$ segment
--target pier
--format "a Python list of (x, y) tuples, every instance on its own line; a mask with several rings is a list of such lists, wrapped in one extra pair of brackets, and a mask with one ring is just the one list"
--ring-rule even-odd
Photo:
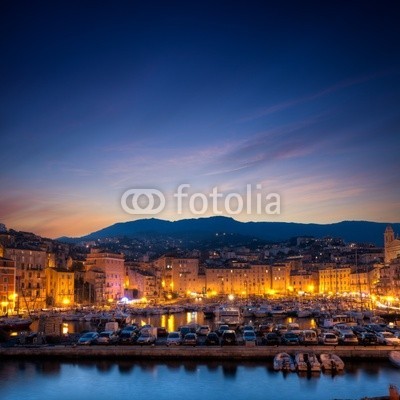
[(73, 359), (79, 360), (90, 359), (134, 359), (157, 360), (189, 360), (218, 360), (257, 361), (270, 360), (279, 352), (285, 352), (292, 354), (299, 352), (312, 351), (318, 354), (332, 352), (346, 359), (387, 359), (389, 352), (393, 350), (393, 346), (370, 346), (366, 347), (354, 346), (277, 346), (228, 346), (224, 347), (214, 346), (182, 346), (170, 347), (157, 345), (153, 346), (75, 346), (53, 345), (34, 345), (30, 346), (0, 347), (0, 360), (9, 358), (16, 359), (42, 358)]

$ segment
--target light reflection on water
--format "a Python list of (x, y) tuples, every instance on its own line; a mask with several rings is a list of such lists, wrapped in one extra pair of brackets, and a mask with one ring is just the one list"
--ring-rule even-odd
[[(166, 327), (168, 331), (176, 331), (179, 326), (193, 323), (200, 324), (208, 324), (212, 329), (216, 328), (214, 325), (214, 321), (209, 319), (205, 319), (203, 312), (197, 312), (184, 312), (180, 313), (159, 315), (141, 316), (134, 316), (132, 321), (140, 325), (149, 324), (155, 326)], [(278, 323), (288, 323), (295, 322), (299, 323), (301, 329), (315, 328), (316, 324), (314, 319), (305, 319), (303, 318), (297, 319), (293, 317), (284, 317), (280, 319), (276, 318), (273, 320)], [(80, 321), (68, 321), (68, 333), (72, 334), (75, 333), (79, 333), (85, 330), (91, 330), (94, 326), (88, 322)], [(31, 331), (37, 331), (38, 325), (38, 321), (34, 321), (31, 326)], [(250, 319), (246, 319), (246, 323), (254, 323), (255, 325), (261, 323), (258, 321), (254, 321)]]
[(362, 397), (387, 395), (389, 384), (400, 384), (400, 371), (391, 366), (388, 362), (373, 363), (369, 362), (347, 363), (345, 372), (339, 375), (325, 374), (312, 375), (291, 373), (285, 374), (273, 371), (272, 362), (256, 363), (210, 362), (206, 363), (173, 361), (162, 363), (123, 360), (118, 362), (103, 361), (71, 363), (52, 361), (35, 362), (21, 361), (9, 361), (0, 363), (0, 398), (10, 400), (26, 398), (36, 400), (105, 399), (141, 398), (162, 400), (179, 399), (203, 400), (240, 399), (324, 400), (341, 399), (361, 399)]

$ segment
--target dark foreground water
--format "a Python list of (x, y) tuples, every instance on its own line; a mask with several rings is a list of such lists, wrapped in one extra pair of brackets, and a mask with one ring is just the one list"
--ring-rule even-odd
[(159, 363), (131, 361), (115, 362), (106, 361), (72, 363), (51, 361), (32, 362), (22, 361), (0, 361), (0, 399), (9, 400), (76, 400), (117, 400), (121, 399), (194, 400), (232, 400), (241, 399), (250, 400), (267, 399), (308, 400), (359, 399), (366, 396), (374, 396), (387, 395), (389, 384), (400, 385), (400, 370), (395, 368), (388, 362), (378, 362), (347, 363), (345, 372), (339, 375), (325, 374), (311, 375), (285, 374), (273, 371), (271, 362), (261, 363), (245, 363), (241, 364), (224, 362), (206, 363), (175, 362)]

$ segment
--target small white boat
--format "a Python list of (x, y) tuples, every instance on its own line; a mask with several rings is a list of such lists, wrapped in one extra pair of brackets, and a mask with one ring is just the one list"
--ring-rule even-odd
[(288, 353), (282, 352), (275, 355), (273, 363), (273, 367), (275, 371), (295, 371), (296, 367), (294, 362), (292, 358)]
[(295, 365), (298, 372), (306, 371), (308, 370), (308, 366), (304, 357), (305, 353), (299, 352), (295, 354)]
[(308, 352), (307, 355), (307, 363), (311, 372), (320, 372), (321, 370), (321, 365), (317, 358), (317, 356), (312, 352)]
[(320, 372), (321, 370), (321, 365), (316, 356), (315, 353), (311, 352), (300, 352), (296, 353), (295, 359), (297, 371), (302, 372), (300, 371)]
[(323, 370), (342, 371), (344, 368), (344, 363), (342, 359), (337, 355), (332, 353), (322, 353), (320, 354), (321, 366)]
[(389, 359), (392, 364), (399, 368), (400, 368), (400, 351), (390, 351), (389, 354)]

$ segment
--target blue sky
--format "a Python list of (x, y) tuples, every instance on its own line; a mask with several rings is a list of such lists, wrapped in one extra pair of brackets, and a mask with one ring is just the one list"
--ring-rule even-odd
[[(166, 208), (157, 217), (172, 220), (195, 216), (188, 207), (189, 196), (198, 192), (208, 195), (215, 186), (222, 195), (220, 209), (230, 192), (245, 196), (246, 185), (261, 185), (263, 194), (278, 193), (280, 197), (280, 215), (270, 215), (244, 212), (233, 217), (243, 221), (251, 220), (326, 223), (347, 220), (400, 221), (400, 176), (399, 172), (400, 128), (400, 12), (394, 1), (263, 2), (259, 1), (143, 2), (47, 1), (29, 2), (5, 0), (0, 7), (1, 50), (0, 73), (0, 154), (3, 164), (0, 180), (0, 221), (12, 228), (31, 231), (52, 237), (82, 235), (116, 222), (145, 217), (125, 213), (120, 204), (121, 195), (130, 188), (156, 188), (166, 196)], [(177, 215), (173, 194), (183, 182), (191, 185), (183, 214)], [(213, 215), (209, 208), (204, 216)]]

